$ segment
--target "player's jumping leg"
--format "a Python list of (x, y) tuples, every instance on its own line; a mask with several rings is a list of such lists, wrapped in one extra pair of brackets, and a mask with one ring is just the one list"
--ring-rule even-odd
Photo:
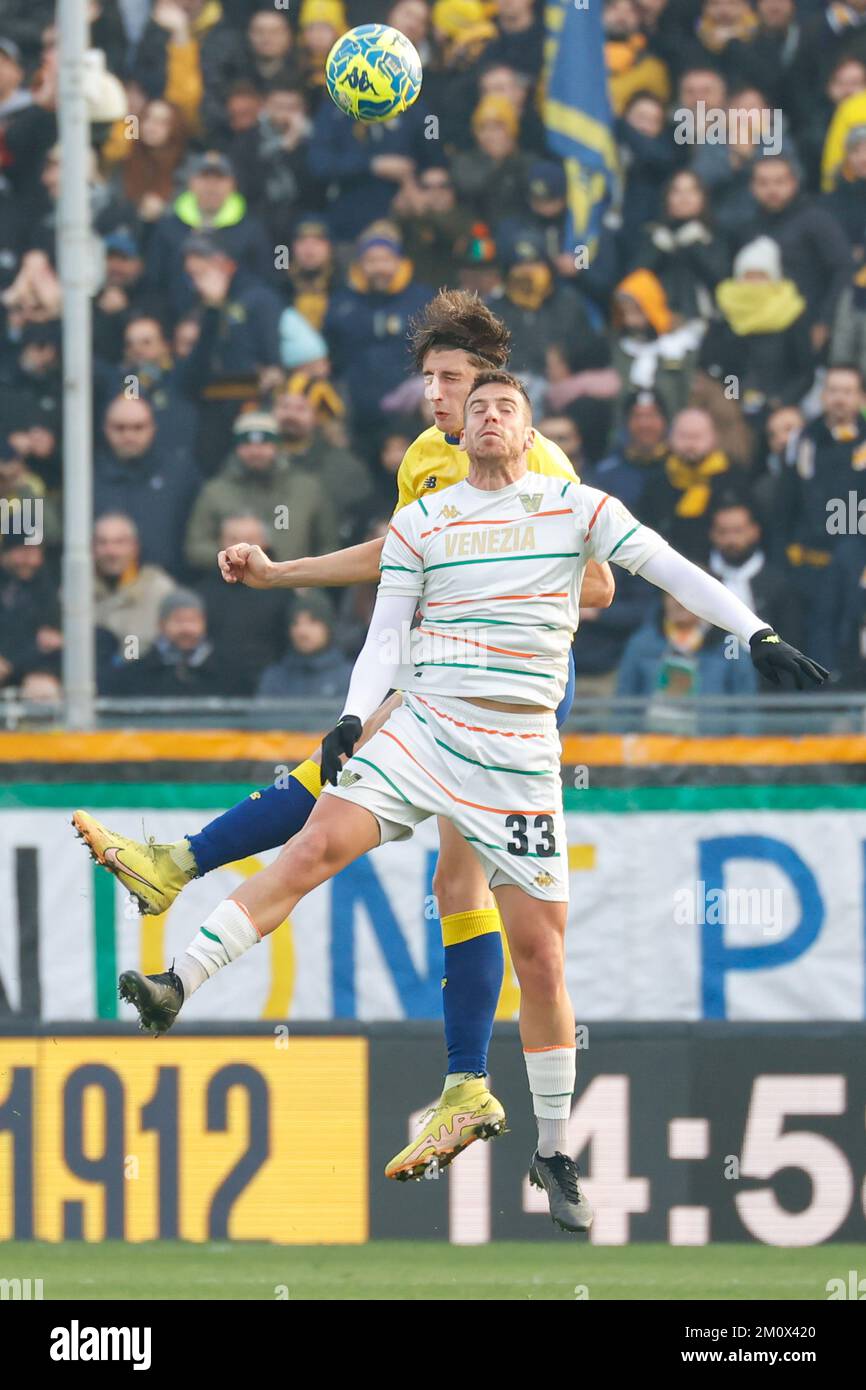
[(304, 829), (289, 842), (275, 861), (243, 885), (213, 911), (192, 940), (186, 952), (171, 970), (152, 977), (128, 970), (119, 977), (120, 997), (137, 1008), (141, 1028), (158, 1034), (171, 1028), (185, 1000), (208, 979), (275, 930), (302, 897), (379, 843), (380, 833), (376, 817), (364, 808), (332, 797), (321, 798)]
[(520, 1032), (538, 1132), (538, 1146), (530, 1165), (530, 1182), (548, 1193), (552, 1220), (563, 1229), (574, 1232), (586, 1232), (592, 1224), (593, 1212), (580, 1188), (578, 1167), (568, 1153), (568, 1123), (576, 1076), (576, 1059), (574, 1015), (565, 985), (564, 968), (566, 904), (533, 898), (516, 885), (504, 884), (495, 889), (521, 991)]
[[(110, 871), (137, 902), (142, 913), (157, 915), (166, 912), (187, 883), (224, 865), (281, 846), (299, 832), (309, 818), (322, 790), (319, 749), (291, 771), (285, 781), (259, 789), (213, 820), (200, 831), (174, 843), (136, 842), (110, 829), (84, 811), (76, 810), (71, 821), (79, 837), (85, 841), (94, 859)], [(377, 731), (401, 698), (397, 694), (385, 702), (366, 724), (358, 748)]]
[(495, 1137), (505, 1131), (505, 1111), (487, 1086), (487, 1054), (503, 978), (504, 962), (499, 914), (478, 857), (449, 820), (439, 817), (440, 855), (432, 882), (440, 916), (444, 951), (442, 994), (448, 1069), (439, 1101), (424, 1114), (410, 1142), (385, 1167), (385, 1176), (402, 1180), (426, 1176), (434, 1163), (440, 1171), (476, 1139)]

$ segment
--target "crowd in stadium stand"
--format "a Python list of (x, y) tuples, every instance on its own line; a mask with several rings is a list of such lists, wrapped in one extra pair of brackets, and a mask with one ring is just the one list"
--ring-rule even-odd
[[(538, 88), (544, 59), (541, 6), (530, 0), (301, 0), (297, 6), (242, 0), (94, 0), (86, 82), (91, 142), (95, 461), (93, 562), (100, 694), (141, 696), (342, 696), (373, 605), (374, 587), (296, 594), (225, 587), (214, 566), (217, 549), (239, 539), (258, 543), (282, 561), (383, 534), (404, 448), (432, 419), (406, 353), (406, 323), (441, 284), (477, 290), (506, 321), (513, 335), (512, 366), (530, 390), (537, 426), (563, 448), (584, 480), (614, 494), (833, 672), (841, 689), (866, 689), (866, 0), (604, 0), (606, 57), (623, 181), (594, 254), (565, 246), (566, 170), (547, 148)], [(0, 537), (0, 687), (46, 703), (59, 697), (62, 647), (59, 588), (62, 529), (62, 292), (57, 269), (58, 37), (50, 2), (3, 0), (0, 20), (0, 501), (41, 501), (40, 544), (10, 523)], [(736, 695), (756, 689), (751, 663), (725, 659), (724, 637), (619, 569), (611, 608), (584, 611), (575, 651), (579, 693), (652, 695), (662, 689)], [(395, 25), (416, 44), (425, 68), (419, 102), (389, 124), (359, 125), (338, 112), (323, 87), (323, 58), (345, 28), (377, 19)]]

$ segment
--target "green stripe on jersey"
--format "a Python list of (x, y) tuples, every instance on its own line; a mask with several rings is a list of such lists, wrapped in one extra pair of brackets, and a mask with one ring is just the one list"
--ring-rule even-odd
[(424, 504), (423, 499), (420, 497), (417, 499), (420, 506), (425, 517), (430, 516)]
[(461, 617), (450, 619), (441, 619), (437, 617), (432, 617), (422, 614), (423, 620), (428, 623), (437, 625), (472, 624), (479, 626), (502, 626), (532, 630), (540, 629), (553, 630), (558, 630), (557, 625), (536, 623), (532, 624), (512, 622), (505, 620), (496, 620), (487, 618)]
[(491, 765), (485, 764), (454, 749), (442, 740), (434, 736), (434, 741), (441, 747), (456, 757), (462, 760), (477, 766), (485, 770), (498, 771), (520, 775), (534, 775), (543, 776), (547, 774), (548, 769), (536, 770), (527, 770), (501, 765)]
[(571, 485), (571, 481), (569, 479), (566, 483), (562, 489), (559, 497), (564, 497), (566, 492)]
[(382, 571), (386, 570), (406, 572), (407, 573), (417, 574), (418, 571), (406, 566), (394, 565), (384, 565), (380, 567)]
[(353, 755), (353, 760), (364, 764), (375, 770), (406, 804), (411, 804), (410, 800), (381, 768), (365, 757), (358, 755)]
[(538, 560), (548, 558), (576, 558), (582, 552), (578, 552), (529, 553), (525, 555), (506, 556), (496, 555), (452, 562), (445, 562), (425, 567), (426, 572), (442, 568), (483, 563), (502, 563), (518, 561)]
[(615, 555), (618, 549), (634, 534), (636, 530), (640, 528), (641, 523), (638, 523), (620, 539), (608, 557), (608, 562)]
[[(468, 663), (427, 661), (413, 663), (416, 667), (427, 666), (448, 667), (460, 669), (471, 669), (484, 670), (494, 673), (512, 674), (526, 676), (528, 671), (511, 668), (500, 668), (478, 663)], [(535, 677), (543, 679), (555, 679), (557, 677), (535, 671), (528, 673)]]

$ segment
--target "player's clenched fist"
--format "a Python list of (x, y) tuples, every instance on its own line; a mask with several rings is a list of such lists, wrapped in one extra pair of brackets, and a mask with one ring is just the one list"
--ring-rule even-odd
[(275, 566), (259, 545), (241, 542), (219, 552), (218, 559), (219, 569), (224, 580), (228, 583), (241, 583), (255, 589), (263, 589), (271, 587)]

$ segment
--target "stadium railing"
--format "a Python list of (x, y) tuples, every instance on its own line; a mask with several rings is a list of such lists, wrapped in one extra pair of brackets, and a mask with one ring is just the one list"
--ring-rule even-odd
[[(681, 736), (795, 734), (866, 734), (866, 693), (791, 693), (734, 698), (711, 696), (576, 698), (563, 731), (573, 733), (667, 733)], [(241, 730), (282, 729), (317, 732), (332, 726), (341, 713), (342, 702), (325, 699), (249, 699), (195, 698), (179, 700), (145, 698), (101, 699), (96, 702), (97, 725), (102, 728), (229, 728)], [(22, 701), (14, 690), (0, 693), (0, 731), (65, 728), (62, 708)]]

